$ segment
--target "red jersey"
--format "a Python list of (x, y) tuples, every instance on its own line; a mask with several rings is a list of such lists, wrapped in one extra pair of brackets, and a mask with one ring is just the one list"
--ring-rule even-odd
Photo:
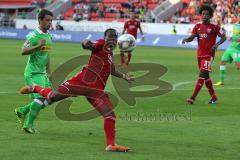
[(192, 32), (192, 34), (197, 35), (198, 41), (198, 47), (197, 56), (200, 57), (204, 57), (215, 56), (215, 52), (212, 49), (213, 46), (216, 42), (216, 38), (217, 36), (221, 37), (224, 33), (220, 28), (218, 25), (216, 25), (209, 23), (205, 23), (207, 24), (196, 24), (193, 29)]
[(140, 21), (136, 20), (131, 20), (131, 19), (127, 21), (126, 21), (124, 25), (124, 29), (126, 29), (128, 34), (130, 34), (134, 36), (136, 39), (137, 37), (137, 33), (138, 29), (141, 29)]
[(104, 39), (100, 39), (94, 42), (95, 45), (95, 49), (92, 51), (90, 59), (87, 65), (83, 68), (82, 72), (79, 73), (74, 77), (71, 79), (75, 81), (80, 81), (86, 84), (98, 84), (100, 83), (104, 85), (105, 86), (107, 80), (111, 72), (112, 60), (113, 55), (112, 51), (108, 51), (105, 44), (106, 44)]

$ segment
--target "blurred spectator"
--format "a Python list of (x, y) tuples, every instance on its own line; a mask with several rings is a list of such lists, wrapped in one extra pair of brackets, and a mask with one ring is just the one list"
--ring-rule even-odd
[(104, 17), (104, 13), (105, 7), (103, 4), (101, 4), (98, 9), (97, 12), (97, 14), (101, 21)]
[[(123, 3), (120, 2), (122, 1), (113, 1), (109, 2), (101, 1), (95, 2), (97, 1), (83, 0), (79, 0), (75, 2), (75, 3), (73, 15), (73, 19), (77, 21), (82, 20), (87, 20), (100, 21), (104, 20), (111, 21), (115, 20), (116, 21), (122, 21), (127, 18), (129, 18), (129, 12), (134, 12), (139, 18), (143, 23), (147, 17), (147, 22), (155, 22), (155, 14), (154, 16), (152, 11), (149, 12), (148, 9), (152, 10), (155, 6), (157, 6), (165, 0), (161, 0), (147, 1), (143, 0), (139, 1), (133, 0), (128, 0)], [(112, 14), (107, 14), (109, 13), (114, 13)]]
[(73, 19), (74, 20), (77, 22), (78, 22), (83, 19), (82, 18), (82, 17), (80, 13), (79, 12), (79, 11), (74, 10)]
[(90, 18), (89, 12), (88, 11), (84, 11), (83, 15), (82, 13), (83, 20), (89, 20)]
[(56, 17), (57, 20), (64, 20), (64, 17), (61, 13), (57, 15), (59, 16)]
[(57, 22), (56, 25), (56, 30), (64, 30), (63, 26), (59, 24), (61, 23), (59, 22)]
[(26, 25), (24, 23), (23, 28), (24, 29), (28, 29)]
[(113, 13), (118, 13), (119, 12), (115, 4), (112, 4), (111, 7), (107, 8), (106, 11), (106, 12)]
[(183, 9), (178, 13), (176, 12), (172, 17), (170, 21), (170, 22), (177, 23), (195, 23), (199, 21), (200, 20), (200, 16), (198, 15), (200, 6), (204, 4), (207, 5), (209, 5), (215, 9), (214, 15), (212, 19), (214, 23), (217, 23), (217, 21), (221, 20), (222, 23), (235, 23), (237, 20), (237, 14), (239, 13), (240, 9), (240, 0), (182, 0), (183, 4)]
[(172, 34), (175, 35), (177, 34), (176, 26), (174, 25), (173, 24), (172, 30)]
[(123, 8), (126, 8), (131, 10), (131, 11), (135, 8), (134, 3), (134, 1), (132, 0), (127, 0), (129, 1), (121, 4)]

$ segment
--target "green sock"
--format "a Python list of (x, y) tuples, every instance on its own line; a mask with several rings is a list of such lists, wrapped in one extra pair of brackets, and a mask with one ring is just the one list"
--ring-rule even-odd
[(31, 103), (29, 114), (28, 112), (28, 116), (27, 114), (25, 121), (23, 128), (29, 128), (33, 126), (34, 121), (36, 118), (38, 114), (42, 108), (42, 105), (34, 101)]
[(32, 103), (30, 103), (22, 107), (18, 108), (19, 111), (25, 115), (29, 112), (30, 108)]
[(223, 84), (225, 79), (225, 74), (226, 66), (224, 65), (220, 65), (220, 80)]

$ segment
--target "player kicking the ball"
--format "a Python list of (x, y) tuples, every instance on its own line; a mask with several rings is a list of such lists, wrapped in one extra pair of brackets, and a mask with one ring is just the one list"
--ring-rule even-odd
[[(200, 13), (202, 16), (202, 23), (196, 24), (193, 29), (192, 31), (192, 35), (187, 38), (183, 39), (182, 43), (194, 41), (193, 40), (196, 36), (198, 40), (198, 52), (197, 50), (198, 66), (200, 71), (198, 79), (193, 93), (191, 97), (187, 99), (187, 103), (192, 104), (193, 104), (199, 92), (204, 84), (204, 82), (211, 96), (211, 101), (210, 99), (209, 104), (216, 104), (218, 99), (215, 93), (212, 82), (210, 78), (209, 73), (211, 70), (211, 65), (215, 56), (215, 51), (217, 50), (218, 46), (222, 44), (226, 39), (225, 33), (222, 31), (218, 25), (211, 24), (210, 21), (213, 15), (213, 10), (210, 6), (206, 5), (202, 5), (200, 9)], [(216, 38), (217, 36), (222, 37), (220, 41), (216, 43)]]
[(41, 86), (25, 86), (19, 91), (23, 94), (38, 93), (44, 97), (50, 102), (55, 102), (71, 96), (85, 96), (91, 104), (104, 118), (104, 127), (106, 139), (106, 145), (107, 143), (106, 151), (121, 152), (126, 152), (130, 149), (128, 147), (120, 146), (115, 143), (115, 121), (116, 117), (114, 112), (113, 107), (108, 95), (104, 90), (107, 80), (110, 74), (117, 77), (122, 78), (129, 82), (133, 81), (134, 79), (126, 74), (121, 73), (115, 70), (115, 67), (112, 61), (113, 54), (112, 50), (116, 47), (118, 34), (115, 29), (107, 29), (104, 34), (104, 39), (100, 39), (95, 42), (93, 42), (86, 40), (82, 43), (82, 47), (85, 49), (91, 50), (92, 52), (88, 65), (83, 68), (77, 75), (61, 84), (55, 92), (50, 88), (45, 88)]

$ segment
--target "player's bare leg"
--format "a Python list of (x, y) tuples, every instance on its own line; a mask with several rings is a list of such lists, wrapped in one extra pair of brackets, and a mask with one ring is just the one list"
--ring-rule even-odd
[(235, 62), (236, 69), (239, 70), (240, 70), (240, 62)]
[(51, 103), (59, 101), (65, 98), (69, 97), (70, 96), (63, 95), (59, 93), (54, 91), (50, 88), (46, 88), (39, 86), (24, 86), (24, 87), (20, 89), (20, 93), (22, 94), (37, 93), (38, 93), (47, 99), (49, 103)]
[(128, 66), (131, 60), (132, 54), (131, 52), (128, 52), (128, 58), (126, 64), (126, 66)]
[(120, 54), (120, 58), (121, 62), (120, 62), (119, 66), (123, 66), (125, 63), (125, 56), (124, 52), (121, 51)]
[(115, 152), (128, 152), (129, 150), (129, 148), (124, 146), (119, 145), (115, 143), (115, 124), (116, 118), (115, 114), (113, 110), (108, 108), (109, 107), (103, 107), (105, 108), (98, 112), (103, 115), (104, 119), (104, 129), (106, 138), (106, 142), (107, 146), (105, 149), (106, 151)]
[(186, 100), (188, 104), (194, 104), (194, 102), (196, 98), (204, 83), (205, 78), (203, 76), (201, 73), (201, 70), (197, 81), (195, 87), (194, 91), (191, 97), (187, 98), (187, 100)]
[(187, 103), (189, 104), (193, 104), (196, 98), (204, 83), (205, 81), (205, 84), (212, 98), (211, 99), (209, 102), (209, 104), (216, 104), (217, 102), (217, 97), (214, 90), (211, 79), (210, 79), (209, 75), (209, 71), (205, 70), (201, 70), (199, 76), (198, 80), (195, 87), (194, 91), (191, 97), (187, 99)]
[[(106, 145), (108, 146), (104, 149), (107, 151), (114, 152), (125, 152), (129, 151), (129, 148), (124, 146), (118, 145), (116, 144), (115, 139), (115, 125), (116, 117), (114, 112), (112, 108), (112, 104), (107, 94), (105, 94), (99, 98), (87, 98), (87, 99), (98, 112), (103, 116), (104, 120), (104, 128), (106, 140)], [(102, 103), (99, 103), (100, 102)]]

